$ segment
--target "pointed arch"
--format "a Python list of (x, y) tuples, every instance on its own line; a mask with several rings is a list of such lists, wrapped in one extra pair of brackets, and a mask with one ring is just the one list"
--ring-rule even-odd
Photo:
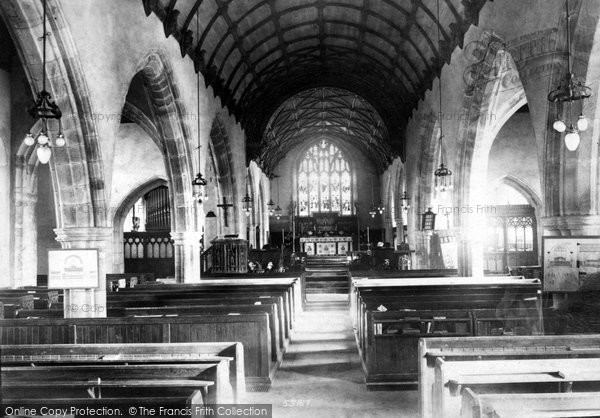
[(183, 107), (180, 92), (173, 79), (173, 72), (168, 60), (161, 51), (150, 51), (138, 66), (136, 73), (141, 72), (147, 87), (156, 127), (159, 136), (169, 178), (171, 202), (173, 202), (172, 231), (195, 231), (197, 227), (195, 215), (195, 209), (191, 184), (193, 167), (188, 139), (191, 135), (185, 121), (186, 112)]
[[(106, 202), (103, 166), (98, 138), (88, 89), (80, 60), (59, 2), (50, 0), (47, 9), (47, 20), (52, 36), (48, 38), (48, 65), (53, 68), (52, 76), (47, 79), (47, 89), (62, 110), (63, 133), (67, 139), (67, 146), (63, 148), (54, 148), (50, 167), (55, 201), (58, 227), (100, 227), (106, 225)], [(19, 2), (5, 1), (0, 3), (0, 14), (4, 20), (13, 40), (33, 93), (40, 90), (41, 81), (35, 72), (41, 67), (42, 59), (38, 39), (42, 31), (42, 3), (34, 0), (24, 0)]]
[[(124, 273), (124, 267), (123, 242), (124, 225), (127, 215), (134, 204), (147, 193), (160, 186), (165, 186), (169, 187), (169, 183), (166, 178), (158, 177), (154, 177), (134, 187), (119, 203), (116, 207), (112, 215), (113, 235), (113, 273)], [(173, 207), (170, 212), (173, 213)], [(170, 205), (173, 206), (172, 200)]]

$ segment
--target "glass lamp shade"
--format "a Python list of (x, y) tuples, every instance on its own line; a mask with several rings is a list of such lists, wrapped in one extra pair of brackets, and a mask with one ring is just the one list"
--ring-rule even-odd
[(251, 212), (249, 208), (247, 209), (245, 209), (245, 214), (248, 218), (250, 216)]
[(452, 189), (453, 185), (452, 175), (452, 171), (447, 168), (442, 162), (438, 169), (434, 172), (435, 180), (434, 187), (437, 192), (444, 193), (449, 190)]
[(40, 133), (37, 139), (38, 144), (40, 145), (44, 145), (48, 144), (49, 140), (48, 135), (47, 137), (46, 133), (42, 132), (43, 133)]
[(36, 151), (38, 159), (41, 164), (46, 164), (49, 162), (51, 155), (51, 148), (46, 145), (42, 145), (44, 146), (39, 146)]
[(560, 120), (556, 120), (553, 124), (553, 128), (558, 132), (561, 133), (565, 131), (566, 129), (566, 125), (564, 121)]
[(574, 151), (577, 149), (580, 142), (580, 137), (578, 133), (574, 130), (572, 129), (566, 134), (564, 139), (566, 148), (570, 151)]
[(31, 133), (27, 133), (24, 139), (24, 142), (26, 146), (32, 146), (35, 142), (35, 140), (32, 134)]
[(65, 138), (63, 134), (58, 134), (58, 135), (55, 141), (55, 145), (58, 147), (62, 147), (65, 146), (66, 142)]
[(577, 126), (578, 131), (582, 132), (586, 130), (587, 130), (589, 123), (588, 124), (588, 119), (582, 114), (578, 117)]

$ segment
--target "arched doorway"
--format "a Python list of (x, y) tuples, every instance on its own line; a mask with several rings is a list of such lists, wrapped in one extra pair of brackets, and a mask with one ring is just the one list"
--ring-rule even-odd
[(171, 237), (171, 205), (168, 186), (160, 185), (146, 192), (133, 203), (124, 219), (123, 246), (124, 269), (125, 273), (141, 273), (152, 272), (158, 277), (174, 277), (175, 272), (174, 251), (174, 243)]

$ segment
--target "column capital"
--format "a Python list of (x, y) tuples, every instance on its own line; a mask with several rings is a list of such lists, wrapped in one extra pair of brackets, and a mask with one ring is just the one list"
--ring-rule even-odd
[(171, 237), (174, 241), (175, 245), (199, 245), (202, 237), (202, 233), (198, 231), (182, 231), (180, 232), (176, 231), (170, 233)]
[(113, 229), (104, 227), (69, 227), (65, 228), (58, 228), (54, 229), (56, 236), (56, 240), (64, 246), (67, 245), (75, 245), (83, 248), (95, 246), (101, 243), (107, 243), (111, 241), (113, 236)]
[(583, 235), (600, 235), (600, 215), (569, 215), (565, 216), (542, 217), (543, 232), (543, 235), (570, 236)]

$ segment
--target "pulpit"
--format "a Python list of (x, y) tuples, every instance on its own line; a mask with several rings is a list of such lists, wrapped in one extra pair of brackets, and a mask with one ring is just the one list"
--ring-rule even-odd
[(248, 263), (248, 244), (247, 240), (235, 238), (219, 238), (211, 241), (212, 266), (211, 273), (236, 274), (243, 274), (247, 273)]

